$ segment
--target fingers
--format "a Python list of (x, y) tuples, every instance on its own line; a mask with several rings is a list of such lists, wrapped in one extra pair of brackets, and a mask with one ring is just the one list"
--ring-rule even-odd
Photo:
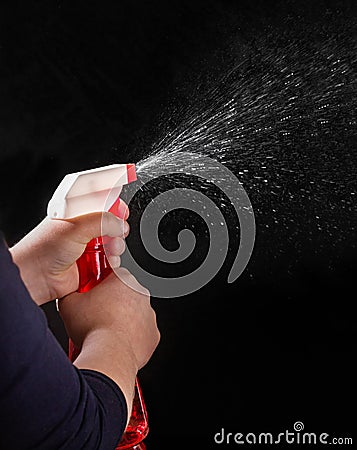
[(110, 239), (106, 246), (106, 253), (108, 260), (109, 263), (113, 270), (119, 267), (120, 267), (121, 261), (120, 255), (125, 251), (125, 244), (124, 239), (123, 239), (119, 237), (114, 237), (116, 238), (110, 238)]
[(129, 232), (129, 224), (124, 220), (117, 217), (111, 213), (104, 212), (101, 218), (101, 235), (105, 235), (111, 237), (115, 237), (119, 236), (126, 237)]
[(119, 267), (121, 263), (121, 260), (120, 255), (124, 254), (125, 248), (125, 242), (123, 238), (119, 237), (115, 237), (113, 238), (109, 238), (106, 243), (105, 247), (106, 249), (106, 253), (110, 266), (114, 269)]
[(110, 255), (114, 255), (119, 256), (124, 253), (125, 249), (125, 242), (123, 238), (119, 237), (113, 237), (115, 238), (111, 238), (106, 246), (106, 248)]
[(109, 255), (107, 258), (110, 265), (113, 270), (119, 268), (121, 264), (121, 260), (120, 256), (113, 255)]
[(127, 220), (129, 216), (129, 209), (127, 205), (122, 199), (118, 198), (114, 203), (109, 210), (111, 212), (116, 216), (124, 220)]
[(78, 237), (82, 242), (87, 243), (92, 239), (100, 236), (119, 237), (126, 237), (129, 232), (129, 224), (124, 220), (117, 217), (113, 214), (108, 212), (96, 212), (68, 219), (68, 221), (76, 225), (77, 233)]

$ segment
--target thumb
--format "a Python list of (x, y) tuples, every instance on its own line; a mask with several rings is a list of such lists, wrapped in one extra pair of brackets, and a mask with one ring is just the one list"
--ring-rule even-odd
[(109, 212), (95, 212), (75, 217), (67, 220), (75, 225), (77, 235), (80, 241), (87, 244), (91, 239), (101, 236), (118, 237), (126, 237), (129, 232), (129, 224), (124, 220), (117, 217), (113, 214)]

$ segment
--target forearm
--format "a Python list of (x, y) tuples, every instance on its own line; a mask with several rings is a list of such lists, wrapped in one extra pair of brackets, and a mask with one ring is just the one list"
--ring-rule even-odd
[(0, 425), (0, 448), (43, 448), (77, 450), (84, 447), (101, 449), (114, 448), (118, 439), (124, 430), (127, 417), (126, 400), (123, 392), (104, 375), (96, 377), (95, 373), (82, 372), (75, 369), (53, 335), (48, 328), (45, 314), (34, 303), (20, 278), (18, 269), (12, 262), (8, 249), (0, 238), (0, 327), (3, 337), (0, 347), (2, 358), (0, 393), (0, 410), (4, 412)]
[(99, 329), (92, 332), (84, 340), (81, 351), (74, 364), (78, 369), (91, 369), (103, 373), (113, 380), (120, 388), (125, 396), (128, 412), (129, 419), (134, 395), (135, 380), (137, 372), (137, 366), (130, 346), (121, 332), (110, 330)]

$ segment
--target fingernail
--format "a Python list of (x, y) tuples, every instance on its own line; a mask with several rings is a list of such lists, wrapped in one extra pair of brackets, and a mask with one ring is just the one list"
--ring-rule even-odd
[(127, 234), (128, 233), (130, 228), (128, 223), (125, 221), (124, 224), (124, 234)]

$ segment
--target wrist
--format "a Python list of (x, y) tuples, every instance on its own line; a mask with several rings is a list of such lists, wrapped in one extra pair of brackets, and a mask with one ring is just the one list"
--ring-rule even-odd
[(30, 294), (31, 297), (37, 305), (41, 305), (50, 300), (50, 293), (42, 272), (41, 267), (37, 258), (29, 257), (29, 255), (33, 252), (23, 251), (15, 245), (15, 246), (9, 249), (14, 263), (18, 267), (20, 274), (22, 280)]
[(126, 399), (128, 410), (128, 417), (130, 417), (134, 394), (135, 380), (138, 370), (135, 356), (127, 337), (121, 332), (107, 328), (102, 328), (94, 330), (87, 334), (83, 341), (81, 351), (74, 364), (78, 369), (89, 369), (98, 371), (103, 373), (113, 380), (121, 389)]

